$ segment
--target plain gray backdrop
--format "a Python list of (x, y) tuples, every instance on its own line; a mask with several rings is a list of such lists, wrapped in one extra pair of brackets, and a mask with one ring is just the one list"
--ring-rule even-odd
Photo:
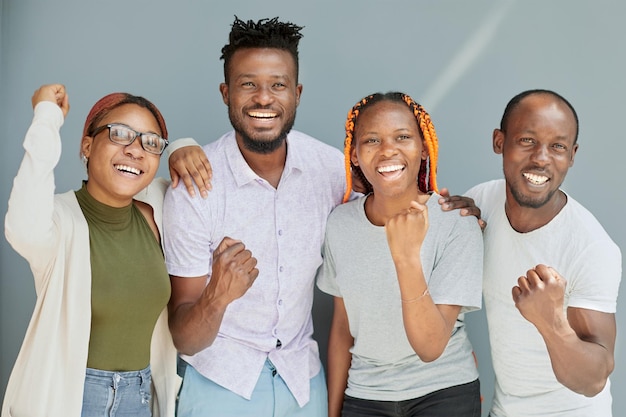
[[(231, 128), (217, 88), (223, 77), (220, 54), (235, 15), (245, 20), (277, 16), (305, 27), (300, 47), (300, 81), (304, 87), (295, 127), (341, 149), (345, 114), (358, 99), (375, 91), (402, 90), (423, 104), (432, 117), (440, 139), (439, 185), (460, 194), (476, 183), (501, 176), (501, 158), (491, 151), (491, 135), (509, 98), (529, 88), (551, 88), (568, 98), (578, 111), (581, 121), (578, 153), (563, 188), (593, 212), (619, 246), (626, 247), (626, 229), (622, 215), (626, 202), (624, 191), (626, 143), (622, 132), (625, 112), (626, 70), (625, 38), (626, 3), (618, 1), (530, 0), (425, 1), (301, 1), (288, 0), (210, 2), (197, 0), (111, 0), (107, 1), (75, 0), (0, 0), (0, 137), (2, 141), (0, 187), (2, 214), (23, 152), (21, 144), (32, 117), (31, 95), (42, 83), (65, 83), (72, 107), (62, 131), (64, 153), (55, 172), (58, 192), (78, 188), (85, 177), (77, 152), (86, 112), (101, 96), (114, 91), (126, 91), (149, 98), (159, 106), (167, 120), (171, 138), (192, 136), (205, 145)], [(0, 392), (4, 390), (34, 305), (35, 294), (28, 264), (0, 237)], [(472, 340), (479, 359), (485, 416), (490, 404), (493, 386), (486, 326), (482, 312), (467, 314)], [(616, 367), (612, 376), (615, 417), (626, 413), (626, 369), (623, 338), (626, 322), (623, 301), (618, 299)], [(317, 291), (314, 311), (316, 334), (325, 361), (326, 340), (331, 314), (331, 300)], [(167, 176), (166, 163), (162, 164), (160, 174)]]

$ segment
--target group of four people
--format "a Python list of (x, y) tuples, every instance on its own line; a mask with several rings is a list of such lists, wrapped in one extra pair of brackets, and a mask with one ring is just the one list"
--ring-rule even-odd
[[(438, 138), (428, 112), (408, 95), (398, 92), (370, 94), (348, 112), (344, 153), (292, 128), (302, 89), (298, 81), (298, 46), (302, 27), (275, 19), (244, 22), (236, 18), (222, 54), (225, 81), (219, 87), (234, 130), (202, 148), (179, 140), (170, 158), (175, 188), (155, 176), (160, 156), (168, 145), (166, 124), (157, 108), (144, 98), (117, 92), (99, 100), (87, 116), (80, 149), (89, 176), (80, 190), (55, 195), (53, 171), (60, 157), (60, 128), (70, 106), (63, 85), (44, 85), (33, 94), (34, 119), (23, 144), (26, 152), (12, 188), (5, 224), (6, 239), (31, 265), (37, 293), (36, 306), (5, 394), (1, 417), (16, 416), (338, 416), (480, 416), (481, 406), (478, 373), (464, 325), (464, 313), (479, 309), (484, 295), (496, 381), (491, 416), (611, 416), (611, 398), (608, 378), (614, 366), (616, 296), (621, 276), (621, 252), (592, 215), (559, 188), (577, 152), (578, 120), (574, 108), (561, 96), (549, 90), (528, 90), (511, 99), (493, 136), (493, 150), (503, 156), (504, 179), (479, 185), (462, 197), (451, 197), (436, 185)], [(335, 298), (325, 375), (313, 335), (312, 307), (315, 285)], [(457, 214), (458, 207), (482, 219)]]

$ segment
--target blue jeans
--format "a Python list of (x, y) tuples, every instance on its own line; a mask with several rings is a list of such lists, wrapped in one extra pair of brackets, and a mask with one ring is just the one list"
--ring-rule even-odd
[(416, 417), (420, 416), (429, 417), (479, 417), (481, 413), (480, 390), (479, 379), (472, 382), (439, 390), (418, 398), (402, 401), (379, 401), (359, 399), (345, 395), (342, 413), (342, 417)]
[(148, 417), (152, 415), (150, 406), (151, 398), (151, 376), (150, 367), (139, 371), (117, 372), (87, 368), (84, 387), (82, 417)]
[(190, 365), (186, 366), (177, 409), (177, 417), (326, 417), (328, 412), (327, 391), (323, 369), (314, 377), (310, 381), (310, 401), (300, 408), (284, 381), (276, 371), (269, 359), (265, 364), (254, 390), (250, 400), (244, 398), (202, 376)]

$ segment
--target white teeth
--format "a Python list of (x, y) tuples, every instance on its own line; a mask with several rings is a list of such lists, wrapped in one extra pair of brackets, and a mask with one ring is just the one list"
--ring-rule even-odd
[(386, 172), (390, 172), (404, 169), (404, 166), (402, 165), (389, 165), (391, 166), (386, 166), (380, 167), (376, 170), (380, 173)]
[(263, 112), (254, 111), (252, 112), (248, 112), (249, 116), (257, 118), (271, 118), (276, 117), (276, 114), (272, 112), (273, 113), (269, 113)]
[(119, 170), (120, 171), (128, 172), (137, 175), (138, 175), (142, 172), (139, 169), (131, 167), (124, 165), (115, 165), (115, 168)]
[(524, 177), (532, 183), (536, 185), (541, 185), (545, 183), (549, 180), (549, 178), (545, 176), (538, 175), (527, 173), (523, 173)]

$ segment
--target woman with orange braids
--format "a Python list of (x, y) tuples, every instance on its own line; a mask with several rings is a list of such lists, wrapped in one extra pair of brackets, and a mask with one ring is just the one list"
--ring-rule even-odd
[[(476, 365), (464, 326), (463, 314), (481, 307), (482, 253), (482, 235), (476, 220), (441, 210), (438, 203), (436, 178), (437, 156), (437, 137), (429, 115), (406, 94), (394, 93), (368, 95), (356, 104), (348, 114), (345, 145), (346, 167), (348, 183), (354, 173), (368, 190), (365, 195), (337, 207), (329, 216), (323, 252), (325, 261), (318, 273), (318, 288), (334, 296), (334, 312), (329, 339), (328, 366), (329, 416), (480, 416), (480, 390)], [(348, 184), (346, 200), (352, 187)]]
[[(33, 314), (8, 384), (2, 408), (2, 416), (57, 417), (100, 416), (173, 416), (179, 380), (176, 374), (176, 351), (168, 328), (166, 307), (171, 290), (160, 242), (160, 213), (166, 181), (154, 180), (162, 154), (168, 144), (166, 123), (157, 107), (145, 98), (125, 93), (114, 93), (101, 98), (88, 113), (80, 143), (80, 153), (87, 170), (87, 179), (79, 190), (55, 194), (54, 169), (61, 155), (60, 129), (69, 110), (69, 99), (63, 84), (41, 86), (31, 98), (35, 116), (24, 140), (25, 154), (14, 182), (5, 223), (5, 234), (12, 247), (29, 262), (34, 278), (37, 298)], [(199, 165), (205, 154), (197, 147)]]

